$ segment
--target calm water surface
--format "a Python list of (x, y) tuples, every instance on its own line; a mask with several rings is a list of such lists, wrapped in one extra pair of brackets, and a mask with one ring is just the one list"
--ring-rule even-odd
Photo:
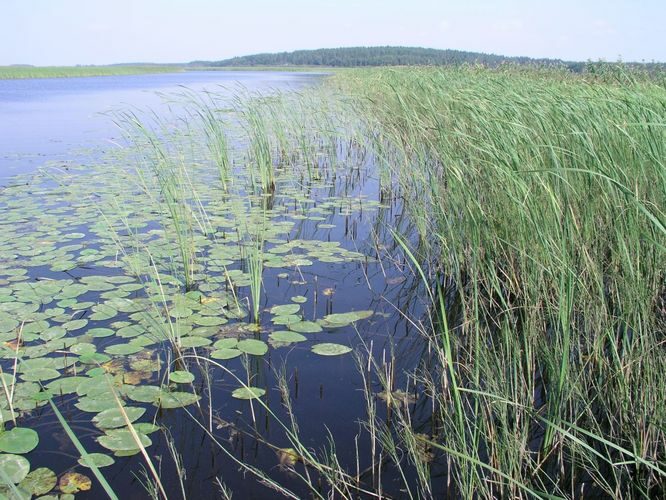
[(119, 137), (118, 129), (105, 113), (118, 108), (149, 107), (154, 110), (167, 109), (161, 93), (167, 94), (182, 91), (184, 86), (195, 91), (206, 90), (231, 93), (241, 86), (250, 91), (263, 91), (296, 89), (319, 82), (321, 75), (312, 73), (264, 72), (229, 72), (193, 71), (177, 73), (98, 77), (0, 80), (0, 184), (6, 184), (11, 176), (32, 171), (48, 160), (71, 159), (71, 151), (83, 148), (110, 147)]
[[(297, 222), (285, 235), (286, 241), (307, 240), (339, 242), (342, 248), (366, 255), (367, 259), (344, 262), (315, 261), (313, 265), (289, 270), (287, 278), (282, 268), (264, 270), (262, 339), (271, 331), (285, 328), (271, 324), (268, 311), (273, 305), (290, 303), (291, 297), (302, 295), (309, 299), (303, 306), (304, 318), (313, 320), (334, 313), (367, 309), (376, 312), (371, 320), (335, 331), (309, 334), (306, 344), (272, 350), (245, 368), (239, 358), (225, 364), (236, 373), (253, 373), (255, 386), (267, 387), (266, 404), (282, 422), (289, 422), (277, 389), (277, 374), (284, 368), (303, 444), (318, 451), (329, 444), (329, 435), (335, 440), (338, 459), (349, 472), (355, 470), (358, 451), (361, 471), (368, 468), (369, 438), (360, 432), (359, 422), (366, 418), (363, 382), (355, 356), (318, 357), (309, 350), (313, 342), (336, 342), (363, 350), (371, 349), (378, 360), (395, 358), (399, 387), (405, 387), (401, 369), (413, 367), (421, 355), (401, 311), (412, 311), (416, 300), (402, 271), (390, 261), (383, 264), (374, 257), (393, 252), (388, 229), (395, 226), (402, 210), (399, 202), (380, 203), (379, 184), (371, 169), (359, 168), (331, 178), (324, 186), (303, 186), (308, 200), (291, 195), (276, 197), (272, 222)], [(138, 107), (169, 111), (162, 95), (189, 89), (230, 93), (240, 85), (249, 91), (294, 90), (321, 82), (320, 75), (276, 72), (189, 72), (185, 73), (132, 76), (0, 81), (0, 185), (12, 185), (12, 175), (34, 173), (41, 165), (77, 161), (76, 150), (89, 159), (99, 152), (116, 147), (120, 133), (105, 111)], [(302, 482), (280, 468), (274, 447), (289, 446), (284, 431), (264, 408), (228, 397), (231, 390), (239, 385), (221, 370), (214, 370), (210, 397), (204, 400), (203, 416), (212, 411), (215, 416), (214, 434), (236, 459), (252, 464), (305, 498), (311, 494)], [(237, 463), (212, 442), (194, 418), (188, 417), (184, 410), (156, 411), (148, 404), (150, 418), (169, 430), (187, 475), (183, 485), (188, 498), (219, 498), (214, 481), (218, 477), (235, 493), (233, 498), (276, 498), (274, 492), (239, 470)], [(42, 407), (21, 420), (18, 426), (31, 427), (39, 433), (40, 446), (28, 455), (33, 469), (42, 466), (51, 468), (59, 475), (69, 469), (91, 474), (76, 464), (77, 453), (47, 407)], [(118, 460), (103, 472), (122, 498), (147, 498), (141, 483), (144, 458), (139, 455)], [(89, 451), (104, 452), (95, 441), (100, 432), (90, 424), (91, 414), (78, 410), (74, 395), (59, 396), (56, 401)], [(161, 473), (165, 488), (174, 499), (181, 496), (176, 470), (163, 434), (155, 433), (149, 451)], [(69, 279), (79, 280), (87, 275), (104, 272), (88, 264), (64, 272), (54, 271), (47, 265), (30, 268), (30, 280)], [(91, 224), (73, 219), (67, 231), (81, 231), (91, 252), (96, 248)], [(7, 188), (0, 207), (24, 211), (23, 205), (14, 205), (19, 188)], [(45, 191), (21, 195), (40, 207), (57, 202)], [(35, 231), (46, 231), (48, 223), (37, 210), (32, 210)], [(93, 489), (76, 498), (102, 498), (101, 486), (94, 480)], [(54, 212), (55, 220), (77, 212), (77, 199), (68, 202), (74, 211)], [(96, 345), (101, 351), (116, 339), (95, 339)], [(99, 293), (85, 294), (79, 299), (101, 302)], [(12, 268), (12, 257), (0, 254), (0, 264)], [(29, 259), (33, 250), (11, 247)], [(393, 479), (387, 469), (385, 486), (390, 490)], [(196, 390), (206, 390), (197, 372)], [(334, 198), (348, 200), (341, 206), (330, 205)], [(107, 326), (103, 321), (93, 322), (89, 326)], [(375, 380), (371, 391), (381, 391)], [(28, 236), (32, 229), (21, 226)], [(394, 496), (402, 496), (397, 485)], [(364, 485), (373, 481), (363, 476)]]

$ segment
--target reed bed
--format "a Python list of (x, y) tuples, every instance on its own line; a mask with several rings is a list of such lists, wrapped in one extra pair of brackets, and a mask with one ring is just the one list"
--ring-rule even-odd
[[(404, 450), (414, 450), (418, 440), (447, 461), (449, 486), (463, 497), (503, 497), (608, 495), (614, 497), (663, 495), (666, 476), (666, 399), (664, 341), (664, 263), (666, 187), (666, 93), (661, 86), (636, 80), (607, 83), (553, 71), (458, 69), (363, 70), (335, 77), (343, 93), (356, 95), (384, 175), (396, 179), (393, 189), (404, 197), (418, 238), (402, 237), (402, 246), (423, 282), (424, 297), (432, 309), (423, 332), (430, 344), (430, 355), (414, 373), (423, 397), (431, 403), (431, 434), (420, 436), (403, 411), (395, 428)], [(430, 479), (419, 472), (420, 491), (427, 496)], [(412, 452), (411, 459), (421, 471), (424, 461)]]

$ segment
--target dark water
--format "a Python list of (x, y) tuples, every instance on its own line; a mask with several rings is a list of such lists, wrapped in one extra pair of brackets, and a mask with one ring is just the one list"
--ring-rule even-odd
[[(263, 358), (250, 357), (245, 367), (241, 358), (223, 362), (225, 369), (203, 367), (211, 375), (212, 389), (209, 395), (195, 363), (188, 368), (196, 375), (195, 389), (203, 395), (200, 408), (191, 405), (183, 409), (157, 410), (149, 404), (143, 421), (153, 421), (169, 431), (186, 475), (183, 481), (187, 498), (220, 498), (214, 480), (221, 480), (237, 498), (277, 498), (278, 494), (241, 469), (233, 458), (256, 467), (303, 498), (312, 495), (302, 481), (281, 467), (276, 448), (291, 446), (280, 423), (290, 424), (278, 387), (278, 374), (284, 370), (301, 442), (322, 459), (333, 441), (338, 461), (352, 475), (371, 466), (369, 437), (360, 424), (366, 417), (362, 369), (353, 354), (322, 358), (309, 350), (315, 342), (332, 342), (350, 346), (362, 354), (371, 351), (377, 360), (393, 362), (397, 388), (408, 388), (404, 371), (414, 368), (422, 357), (421, 345), (407, 318), (418, 318), (422, 312), (419, 294), (389, 229), (404, 224), (399, 197), (380, 201), (380, 188), (370, 159), (321, 185), (305, 186), (310, 215), (321, 215), (324, 220), (299, 219), (286, 235), (286, 239), (337, 241), (345, 249), (362, 254), (367, 258), (335, 263), (316, 261), (310, 266), (290, 270), (266, 268), (263, 275), (262, 331), (257, 337), (265, 340), (271, 331), (285, 329), (271, 324), (267, 310), (274, 305), (290, 303), (290, 298), (300, 294), (309, 300), (301, 306), (305, 319), (314, 320), (328, 314), (367, 309), (375, 312), (372, 318), (334, 331), (308, 334), (308, 341), (270, 350)], [(207, 89), (231, 93), (238, 83), (250, 91), (291, 90), (319, 82), (317, 75), (262, 72), (232, 73), (194, 73), (70, 79), (0, 81), (0, 183), (11, 186), (13, 174), (33, 172), (45, 162), (69, 162), (81, 148), (102, 152), (119, 140), (116, 128), (102, 112), (123, 107), (150, 107), (158, 112), (170, 109), (158, 93), (178, 92), (182, 85), (194, 90)], [(19, 425), (39, 431), (40, 447), (28, 454), (32, 468), (49, 467), (59, 475), (71, 469), (94, 476), (76, 464), (77, 453), (46, 405), (20, 420)], [(146, 498), (143, 457), (116, 458), (116, 464), (101, 470), (121, 498)], [(77, 396), (65, 395), (55, 400), (89, 452), (105, 452), (94, 439), (101, 434), (91, 423), (92, 415), (76, 408)], [(148, 449), (170, 499), (181, 497), (181, 487), (164, 433), (156, 432)], [(239, 386), (226, 369), (242, 377), (251, 373), (254, 386), (266, 388), (265, 402), (273, 415), (259, 404), (230, 398), (230, 391)], [(62, 272), (31, 266), (30, 279), (79, 279), (88, 275), (109, 273), (89, 265)], [(292, 220), (302, 212), (301, 202), (287, 196), (277, 197), (272, 210), (279, 214), (272, 222)], [(63, 218), (76, 213), (76, 202), (54, 201), (47, 191), (37, 196), (21, 194), (36, 204), (42, 203), (61, 211)], [(86, 233), (89, 250), (98, 248), (91, 231), (92, 221), (78, 222), (74, 216), (66, 231)], [(394, 470), (384, 470), (383, 487), (395, 497), (403, 496)], [(328, 207), (319, 214), (316, 208), (332, 198), (354, 201), (354, 211)], [(93, 478), (93, 489), (76, 497), (97, 498), (104, 493)], [(114, 337), (93, 340), (100, 351), (117, 341)], [(382, 391), (374, 375), (366, 373), (372, 393)], [(364, 488), (374, 489), (374, 480), (366, 475), (360, 480)], [(169, 361), (168, 345), (157, 352), (163, 361)], [(206, 432), (212, 413), (215, 443)], [(3, 210), (13, 205), (10, 193), (0, 203)], [(97, 293), (79, 299), (102, 302)], [(108, 322), (92, 321), (87, 328), (106, 326)], [(0, 264), (8, 266), (9, 255), (0, 255)], [(414, 407), (415, 425), (418, 429), (418, 400)], [(384, 417), (387, 409), (379, 402), (378, 415)], [(35, 231), (43, 228), (36, 215)], [(241, 268), (243, 263), (235, 263), (230, 270)]]

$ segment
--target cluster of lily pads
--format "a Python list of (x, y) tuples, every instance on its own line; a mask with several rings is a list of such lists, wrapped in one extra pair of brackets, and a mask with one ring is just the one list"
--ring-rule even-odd
[[(173, 370), (172, 356), (205, 358), (234, 370), (241, 366), (232, 360), (244, 357), (259, 359), (274, 349), (304, 345), (314, 355), (335, 356), (350, 353), (352, 348), (321, 336), (372, 316), (371, 309), (324, 315), (319, 318), (307, 317), (302, 307), (310, 300), (304, 270), (316, 266), (361, 265), (371, 260), (353, 241), (353, 228), (384, 206), (362, 194), (349, 170), (331, 171), (305, 182), (302, 170), (277, 169), (274, 192), (258, 193), (249, 188), (249, 159), (241, 154), (234, 159), (234, 179), (221, 182), (205, 148), (189, 137), (187, 162), (182, 144), (173, 150), (181, 159), (161, 172), (149, 164), (156, 156), (140, 148), (117, 152), (90, 164), (47, 167), (37, 176), (18, 178), (0, 193), (0, 344), (0, 493), (27, 497), (57, 491), (62, 497), (91, 487), (88, 477), (72, 470), (60, 475), (46, 468), (31, 469), (28, 454), (39, 445), (39, 433), (28, 427), (31, 413), (49, 404), (73, 404), (97, 429), (97, 450), (78, 461), (80, 465), (110, 466), (115, 458), (133, 455), (153, 443), (149, 435), (159, 430), (158, 411), (199, 404), (198, 371), (186, 361)], [(265, 279), (284, 280), (304, 290), (287, 301), (264, 308), (250, 302), (261, 297)], [(262, 397), (268, 389), (240, 383), (229, 395), (240, 400)], [(164, 171), (179, 183), (165, 185)], [(255, 248), (253, 269), (249, 249)], [(260, 314), (251, 319), (252, 305)], [(316, 154), (312, 143), (308, 154)]]

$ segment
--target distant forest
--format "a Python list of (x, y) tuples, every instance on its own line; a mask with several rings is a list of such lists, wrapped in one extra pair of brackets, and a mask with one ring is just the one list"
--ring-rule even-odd
[[(448, 65), (479, 64), (491, 67), (495, 67), (505, 63), (524, 65), (556, 66), (565, 67), (574, 72), (583, 72), (591, 63), (565, 61), (557, 59), (535, 59), (527, 57), (509, 57), (493, 54), (455, 50), (445, 50), (415, 47), (381, 46), (383, 47), (359, 47), (335, 48), (274, 53), (265, 53), (243, 56), (217, 61), (195, 61), (190, 64), (196, 66), (230, 67), (257, 66), (307, 66), (340, 67), (421, 65), (440, 66)], [(659, 63), (636, 64), (632, 62), (632, 66), (640, 66), (646, 69), (664, 69), (666, 65)]]

